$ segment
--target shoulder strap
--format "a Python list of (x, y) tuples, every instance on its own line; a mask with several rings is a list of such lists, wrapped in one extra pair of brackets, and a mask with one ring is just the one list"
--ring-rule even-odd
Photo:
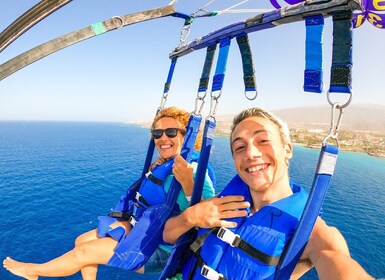
[(332, 176), (334, 172), (335, 167), (338, 154), (338, 147), (327, 144), (322, 147), (320, 154), (317, 168), (311, 190), (301, 218), (298, 227), (288, 245), (277, 269), (274, 279), (289, 279), (303, 251), (312, 231), (317, 218), (320, 212)]

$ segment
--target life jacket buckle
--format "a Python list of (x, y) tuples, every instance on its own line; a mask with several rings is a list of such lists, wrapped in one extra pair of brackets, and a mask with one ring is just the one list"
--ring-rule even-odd
[(208, 266), (205, 264), (204, 266), (203, 264), (201, 271), (201, 275), (207, 279), (212, 280), (218, 280), (225, 279), (223, 275), (224, 274), (219, 273), (212, 268)]
[(132, 216), (130, 216), (129, 221), (129, 222), (133, 227), (139, 222)]
[(240, 243), (241, 239), (239, 235), (234, 233), (228, 229), (226, 228), (223, 227), (219, 228), (217, 235), (218, 238), (227, 243), (231, 246), (234, 247), (238, 247)]

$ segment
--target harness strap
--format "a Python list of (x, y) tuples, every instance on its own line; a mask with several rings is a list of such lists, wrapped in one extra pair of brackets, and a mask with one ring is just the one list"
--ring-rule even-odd
[(176, 12), (174, 7), (171, 5), (167, 6), (126, 15), (113, 17), (105, 21), (96, 23), (84, 28), (74, 31), (51, 40), (27, 51), (15, 57), (0, 65), (0, 80), (1, 80), (32, 63), (40, 59), (64, 48), (95, 36), (133, 24), (157, 18), (169, 16)]
[(9, 45), (33, 26), (51, 14), (73, 0), (42, 0), (23, 14), (16, 20), (4, 30), (0, 34), (0, 53)]
[(136, 192), (136, 194), (135, 199), (139, 202), (143, 204), (144, 206), (149, 207), (152, 205), (138, 192)]
[(124, 220), (129, 220), (131, 216), (131, 214), (125, 212), (121, 212), (115, 211), (108, 214), (109, 217), (118, 218)]
[(249, 42), (248, 36), (249, 35), (245, 34), (236, 38), (241, 54), (243, 68), (245, 91), (256, 91), (256, 80), (253, 62), (251, 50)]
[(222, 89), (226, 68), (227, 61), (231, 40), (228, 36), (220, 41), (220, 49), (217, 62), (215, 74), (213, 78), (212, 91), (213, 92)]
[(333, 45), (332, 62), (331, 71), (330, 92), (351, 93), (352, 73), (352, 26), (353, 12), (350, 10), (342, 10), (344, 11), (333, 12)]
[(322, 65), (322, 36), (324, 24), (324, 19), (323, 15), (315, 15), (313, 16), (309, 16), (305, 18), (306, 26), (306, 40), (305, 57), (306, 63), (304, 77), (304, 90), (308, 92), (322, 93), (323, 84), (322, 80), (323, 76)]
[(209, 79), (210, 74), (214, 58), (214, 55), (216, 50), (217, 44), (214, 44), (206, 48), (207, 49), (206, 56), (202, 73), (199, 84), (198, 92), (206, 92), (208, 87)]
[(241, 238), (238, 234), (233, 233), (233, 232), (226, 228), (221, 227), (219, 228), (214, 228), (197, 238), (194, 242), (190, 247), (195, 254), (199, 254), (198, 252), (201, 247), (209, 234), (215, 234), (219, 239), (233, 247), (235, 247), (241, 250), (253, 258), (264, 263), (268, 265), (274, 266), (278, 265), (280, 257), (274, 256), (270, 256), (259, 250), (249, 243)]
[(292, 238), (288, 244), (282, 257), (274, 279), (289, 279), (303, 251), (312, 231), (317, 218), (320, 212), (332, 176), (334, 172), (338, 154), (338, 147), (327, 144), (326, 143), (322, 148), (320, 154), (318, 164), (310, 193), (302, 215), (297, 228)]
[(215, 270), (204, 263), (203, 259), (200, 257), (198, 257), (196, 263), (196, 267), (199, 267), (200, 269), (200, 274), (207, 279), (212, 280), (226, 280), (226, 278), (222, 275), (224, 274), (219, 273)]
[(147, 178), (153, 182), (154, 183), (161, 186), (163, 185), (163, 181), (160, 179), (154, 176), (150, 170), (147, 174), (146, 172), (146, 178)]
[(177, 57), (171, 59), (171, 64), (169, 70), (169, 71), (166, 82), (164, 86), (164, 93), (168, 93), (168, 92), (170, 88), (171, 82), (173, 75), (177, 60)]

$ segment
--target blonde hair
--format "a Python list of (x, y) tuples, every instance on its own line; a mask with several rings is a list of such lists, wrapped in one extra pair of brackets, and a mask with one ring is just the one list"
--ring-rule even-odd
[(232, 136), (234, 131), (237, 125), (244, 120), (251, 117), (261, 117), (269, 120), (273, 122), (278, 128), (280, 133), (281, 139), (283, 144), (290, 144), (291, 142), (290, 136), (290, 132), (287, 124), (279, 118), (277, 117), (272, 113), (260, 108), (256, 107), (252, 108), (249, 108), (244, 110), (234, 117), (233, 122), (231, 128), (230, 140), (230, 144), (231, 146)]
[[(156, 124), (161, 118), (168, 117), (175, 119), (179, 126), (181, 128), (185, 129), (188, 123), (190, 117), (190, 113), (182, 109), (180, 109), (176, 107), (167, 107), (169, 108), (165, 108), (158, 112), (153, 121), (151, 126), (151, 130), (155, 129)], [(194, 149), (199, 150), (201, 149), (202, 141), (201, 133), (199, 133), (194, 146)]]

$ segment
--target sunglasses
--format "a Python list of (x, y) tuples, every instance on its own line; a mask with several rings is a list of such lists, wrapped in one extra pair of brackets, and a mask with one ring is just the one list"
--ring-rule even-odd
[(151, 131), (151, 134), (154, 139), (160, 139), (162, 136), (164, 131), (168, 138), (175, 138), (177, 135), (179, 130), (183, 136), (184, 135), (184, 131), (178, 128), (168, 128), (166, 129), (155, 129)]

